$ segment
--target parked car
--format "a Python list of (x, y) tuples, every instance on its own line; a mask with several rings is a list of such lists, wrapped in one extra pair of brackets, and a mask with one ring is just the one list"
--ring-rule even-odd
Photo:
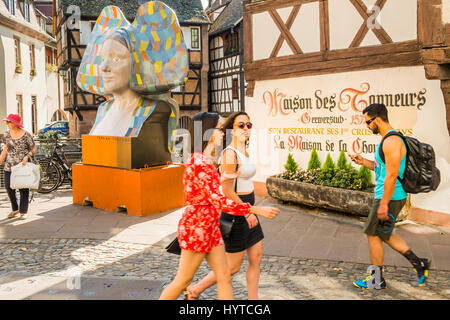
[(39, 130), (39, 134), (48, 134), (49, 132), (54, 133), (56, 133), (68, 136), (69, 134), (69, 122), (67, 121), (57, 121), (46, 125), (45, 127)]

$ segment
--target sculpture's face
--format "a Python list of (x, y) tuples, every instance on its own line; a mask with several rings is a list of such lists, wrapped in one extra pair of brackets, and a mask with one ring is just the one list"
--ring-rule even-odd
[(101, 75), (103, 79), (105, 92), (109, 94), (113, 94), (117, 92), (122, 92), (128, 89), (131, 70), (131, 55), (127, 48), (119, 42), (113, 39), (109, 39), (104, 42), (101, 54), (102, 62), (100, 67)]

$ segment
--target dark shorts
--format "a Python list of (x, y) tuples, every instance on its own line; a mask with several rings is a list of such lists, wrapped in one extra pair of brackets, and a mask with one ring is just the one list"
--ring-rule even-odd
[[(234, 253), (244, 251), (251, 247), (260, 241), (264, 238), (264, 236), (259, 219), (256, 215), (258, 222), (257, 226), (251, 229), (249, 227), (247, 221), (244, 216), (237, 216), (222, 212), (220, 217), (223, 219), (230, 220), (230, 221), (234, 219), (233, 227), (232, 228), (228, 239), (224, 240), (225, 248), (226, 252), (230, 253)], [(240, 199), (244, 202), (251, 203), (249, 204), (254, 205), (255, 201), (254, 193), (246, 195), (239, 195)]]
[[(388, 220), (384, 223), (378, 219), (377, 213), (380, 203), (381, 199), (375, 199), (370, 213), (364, 227), (364, 233), (371, 236), (378, 236), (384, 240), (389, 240), (392, 233), (394, 229), (395, 225), (391, 216), (390, 215)], [(398, 216), (398, 215), (406, 202), (406, 198), (402, 200), (394, 200), (389, 202), (388, 209), (388, 213), (392, 215), (396, 221)]]

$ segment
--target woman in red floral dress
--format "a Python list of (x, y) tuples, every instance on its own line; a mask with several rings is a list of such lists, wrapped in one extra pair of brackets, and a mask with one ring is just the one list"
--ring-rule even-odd
[[(221, 210), (236, 215), (242, 215), (253, 213), (272, 220), (279, 212), (277, 208), (252, 206), (248, 203), (237, 203), (225, 197), (219, 189), (221, 181), (216, 168), (213, 163), (215, 156), (220, 154), (217, 149), (222, 145), (223, 133), (220, 129), (221, 125), (218, 114), (204, 112), (195, 115), (190, 129), (192, 150), (191, 158), (186, 165), (183, 181), (185, 186), (185, 198), (187, 206), (178, 225), (178, 240), (182, 250), (177, 274), (174, 280), (165, 288), (160, 297), (161, 300), (175, 300), (188, 287), (204, 257), (217, 277), (218, 298), (229, 300), (233, 298), (230, 272), (227, 263), (223, 241), (219, 227), (219, 219)], [(235, 179), (239, 173), (222, 176), (222, 180), (227, 179)], [(201, 139), (196, 139), (200, 134)]]

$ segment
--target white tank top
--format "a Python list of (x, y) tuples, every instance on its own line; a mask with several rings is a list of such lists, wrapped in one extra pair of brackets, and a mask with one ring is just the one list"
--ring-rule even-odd
[(256, 172), (256, 167), (252, 160), (244, 154), (233, 147), (229, 146), (223, 150), (232, 149), (236, 154), (239, 167), (240, 174), (238, 178), (234, 180), (233, 187), (235, 191), (236, 189), (236, 193), (252, 193), (254, 190), (254, 185), (252, 179)]

